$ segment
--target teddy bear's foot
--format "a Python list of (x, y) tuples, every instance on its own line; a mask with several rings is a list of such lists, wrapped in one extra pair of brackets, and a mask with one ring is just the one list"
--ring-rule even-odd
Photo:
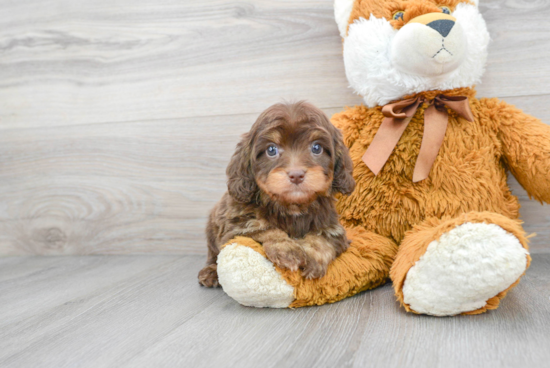
[(408, 272), (403, 288), (404, 301), (413, 310), (420, 313), (442, 316), (447, 315), (454, 315), (479, 309), (485, 306), (488, 300), (504, 290), (517, 281), (527, 268), (526, 251), (516, 237), (494, 224), (475, 223), (465, 223), (442, 235), (438, 241), (433, 241), (420, 259)]
[(238, 243), (234, 242), (225, 246), (218, 255), (217, 266), (219, 281), (222, 286), (224, 291), (232, 298), (242, 305), (256, 307), (287, 308), (294, 300), (294, 288), (288, 284), (276, 270), (273, 264), (261, 254), (249, 247)]
[[(487, 213), (468, 214), (472, 222), (456, 219), (443, 221), (434, 228), (414, 228), (404, 240), (394, 265), (396, 271), (392, 270), (392, 277), (399, 273), (397, 269), (402, 267), (406, 258), (414, 253), (421, 253), (425, 249), (418, 259), (410, 260), (409, 264), (414, 264), (406, 273), (404, 280), (397, 279), (396, 292), (407, 309), (417, 313), (441, 316), (482, 313), (488, 309), (495, 309), (508, 290), (517, 283), (529, 264), (529, 257), (526, 247), (526, 240), (518, 223), (503, 216)], [(441, 234), (434, 239), (434, 231)]]

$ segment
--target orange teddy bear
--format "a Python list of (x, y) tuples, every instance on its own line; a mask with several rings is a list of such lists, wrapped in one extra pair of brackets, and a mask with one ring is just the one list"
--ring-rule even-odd
[(507, 185), (508, 169), (533, 198), (550, 203), (550, 127), (497, 99), (476, 99), (473, 86), (480, 81), (486, 61), (489, 36), (476, 2), (467, 0), (335, 0), (335, 16), (343, 40), (346, 74), (352, 88), (364, 97), (365, 105), (347, 109), (331, 119), (343, 133), (354, 163), (355, 191), (348, 197), (339, 198), (337, 208), (352, 244), (349, 249), (330, 265), (326, 276), (317, 280), (305, 280), (300, 273), (278, 268), (267, 260), (260, 245), (247, 238), (237, 238), (224, 247), (218, 258), (218, 275), (224, 290), (241, 304), (262, 307), (295, 307), (333, 302), (382, 284), (390, 277), (398, 299), (407, 311), (438, 316), (481, 313), (496, 308), (509, 289), (517, 284), (530, 264), (526, 236), (519, 220), (519, 204)]

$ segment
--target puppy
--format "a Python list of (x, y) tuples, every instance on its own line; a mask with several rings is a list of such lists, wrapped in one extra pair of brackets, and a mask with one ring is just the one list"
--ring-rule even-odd
[(228, 190), (210, 213), (206, 231), (208, 246), (208, 256), (206, 265), (199, 273), (198, 278), (201, 285), (208, 287), (219, 286), (216, 261), (221, 246), (236, 236), (247, 236), (262, 244), (268, 259), (278, 266), (292, 270), (301, 269), (305, 278), (318, 278), (325, 275), (329, 263), (347, 249), (349, 244), (344, 228), (339, 224), (333, 196), (337, 192), (349, 195), (356, 185), (352, 175), (352, 162), (339, 130), (334, 127), (322, 111), (308, 103), (301, 102), (294, 104), (275, 104), (261, 114), (249, 132), (243, 136), (227, 168)]

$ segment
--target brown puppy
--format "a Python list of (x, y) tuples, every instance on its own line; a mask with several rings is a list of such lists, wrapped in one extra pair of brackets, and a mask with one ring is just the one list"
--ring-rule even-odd
[(294, 104), (277, 104), (269, 108), (261, 114), (249, 132), (243, 136), (227, 168), (228, 190), (211, 212), (207, 226), (208, 257), (206, 265), (198, 274), (200, 284), (209, 287), (218, 286), (216, 262), (220, 247), (234, 237), (240, 235), (249, 237), (263, 244), (268, 259), (278, 266), (293, 270), (302, 269), (305, 278), (318, 278), (324, 275), (330, 262), (347, 249), (349, 243), (336, 213), (333, 195), (337, 192), (348, 194), (353, 191), (355, 184), (352, 174), (352, 163), (339, 130), (334, 127), (322, 111), (304, 101)]

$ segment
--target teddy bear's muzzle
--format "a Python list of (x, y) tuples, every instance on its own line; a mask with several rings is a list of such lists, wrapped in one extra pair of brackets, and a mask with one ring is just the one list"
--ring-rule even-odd
[(462, 27), (458, 24), (453, 16), (442, 13), (428, 13), (415, 18), (410, 21), (398, 31), (392, 43), (391, 58), (393, 64), (399, 69), (410, 74), (428, 77), (448, 73), (459, 67), (464, 59), (467, 44)]

